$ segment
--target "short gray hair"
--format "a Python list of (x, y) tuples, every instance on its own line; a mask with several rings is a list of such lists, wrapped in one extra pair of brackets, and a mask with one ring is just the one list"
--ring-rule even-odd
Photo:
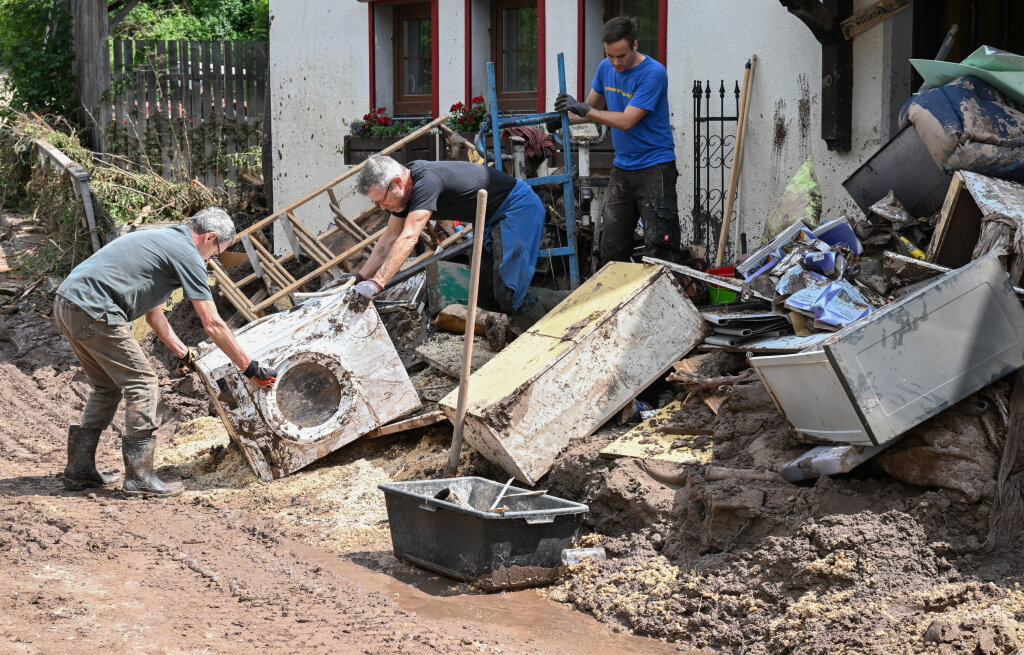
[(202, 234), (213, 232), (217, 235), (217, 243), (223, 243), (233, 241), (236, 233), (235, 227), (231, 218), (225, 210), (217, 207), (209, 207), (198, 212), (191, 217), (187, 224), (191, 231), (197, 234)]
[(373, 155), (366, 160), (357, 178), (355, 188), (358, 193), (366, 195), (371, 188), (386, 189), (394, 178), (402, 176), (405, 167), (389, 156)]

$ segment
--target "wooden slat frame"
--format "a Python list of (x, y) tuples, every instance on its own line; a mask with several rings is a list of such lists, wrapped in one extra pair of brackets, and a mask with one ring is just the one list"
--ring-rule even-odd
[[(237, 234), (232, 245), (248, 237), (261, 265), (272, 281), (282, 286), (280, 290), (257, 302), (250, 301), (240, 289), (260, 278), (255, 272), (236, 283), (227, 278), (218, 280), (226, 290), (225, 294), (242, 315), (251, 320), (282, 299), (332, 268), (343, 267), (345, 261), (371, 246), (384, 233), (384, 229), (367, 235), (359, 242), (342, 253), (335, 255), (295, 217), (295, 210), (322, 195), (327, 195), (329, 204), (337, 205), (334, 187), (358, 173), (364, 164), (360, 163), (350, 168), (333, 180)], [(295, 257), (291, 252), (277, 259), (253, 235), (281, 218), (289, 222), (304, 252), (319, 264), (317, 268), (297, 280), (288, 275), (283, 265)], [(384, 149), (378, 154), (387, 155), (445, 122), (449, 116), (442, 115)], [(351, 223), (350, 227), (365, 233), (357, 222), (377, 211), (377, 207), (370, 207), (354, 220), (346, 219)], [(458, 233), (444, 242), (443, 246), (462, 237), (465, 233)], [(340, 226), (325, 233), (325, 237), (334, 235), (341, 231)], [(251, 55), (252, 50), (247, 47), (247, 55)], [(243, 75), (247, 79), (252, 79), (252, 75)], [(247, 94), (245, 99), (249, 100), (253, 97)], [(282, 272), (289, 277), (284, 278)]]

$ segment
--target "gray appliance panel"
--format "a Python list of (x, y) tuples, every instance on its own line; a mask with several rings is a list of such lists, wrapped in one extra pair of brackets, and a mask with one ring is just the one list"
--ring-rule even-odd
[(863, 212), (867, 215), (870, 206), (883, 198), (891, 189), (899, 201), (915, 216), (928, 216), (941, 208), (952, 177), (937, 167), (913, 125), (908, 125), (877, 151), (874, 155), (842, 183), (844, 187)]
[(876, 444), (882, 444), (1007, 374), (1024, 365), (1024, 310), (1013, 292), (1004, 269), (996, 257), (989, 255), (944, 275), (923, 288), (829, 338), (823, 347)]

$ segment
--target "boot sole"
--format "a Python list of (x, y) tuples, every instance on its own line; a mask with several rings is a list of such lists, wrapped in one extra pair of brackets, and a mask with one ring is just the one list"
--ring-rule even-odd
[(184, 488), (169, 492), (141, 491), (130, 491), (122, 489), (121, 491), (126, 497), (139, 499), (152, 498), (167, 498), (176, 497), (182, 495), (184, 491)]
[(105, 484), (89, 480), (73, 480), (63, 479), (63, 485), (66, 490), (77, 491), (87, 489), (117, 489), (122, 484), (120, 479), (113, 482)]

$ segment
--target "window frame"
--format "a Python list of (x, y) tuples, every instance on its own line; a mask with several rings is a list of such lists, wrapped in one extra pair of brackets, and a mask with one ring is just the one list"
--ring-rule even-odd
[[(432, 4), (430, 0), (405, 3), (395, 3), (393, 10), (392, 40), (393, 44), (393, 100), (395, 116), (406, 115), (431, 114), (433, 107), (433, 94), (405, 94), (403, 84), (405, 77), (404, 42), (403, 21), (421, 19), (432, 20)], [(432, 62), (433, 50), (437, 45), (433, 42), (433, 26), (431, 26), (431, 39), (430, 50), (427, 54), (428, 60)], [(436, 75), (437, 71), (431, 70), (431, 76)]]
[(542, 18), (539, 11), (539, 4), (537, 0), (492, 0), (491, 11), (492, 59), (495, 63), (495, 88), (498, 102), (503, 111), (535, 111), (538, 106), (539, 95), (541, 83), (540, 76), (541, 67), (539, 46), (536, 76), (536, 89), (529, 91), (506, 92), (502, 89), (504, 64), (502, 55), (504, 34), (503, 29), (503, 12), (508, 9), (533, 8), (538, 12), (537, 32), (539, 36), (539, 23)]
[[(655, 31), (652, 51), (648, 52), (642, 45), (638, 43), (638, 50), (643, 54), (654, 57), (655, 59), (659, 59), (659, 49), (662, 45), (659, 43), (660, 35), (660, 20), (661, 22), (660, 8), (657, 8), (654, 24)], [(621, 0), (605, 0), (604, 7), (603, 22), (606, 22), (612, 18), (624, 15), (621, 10)], [(665, 64), (662, 60), (660, 63)]]

